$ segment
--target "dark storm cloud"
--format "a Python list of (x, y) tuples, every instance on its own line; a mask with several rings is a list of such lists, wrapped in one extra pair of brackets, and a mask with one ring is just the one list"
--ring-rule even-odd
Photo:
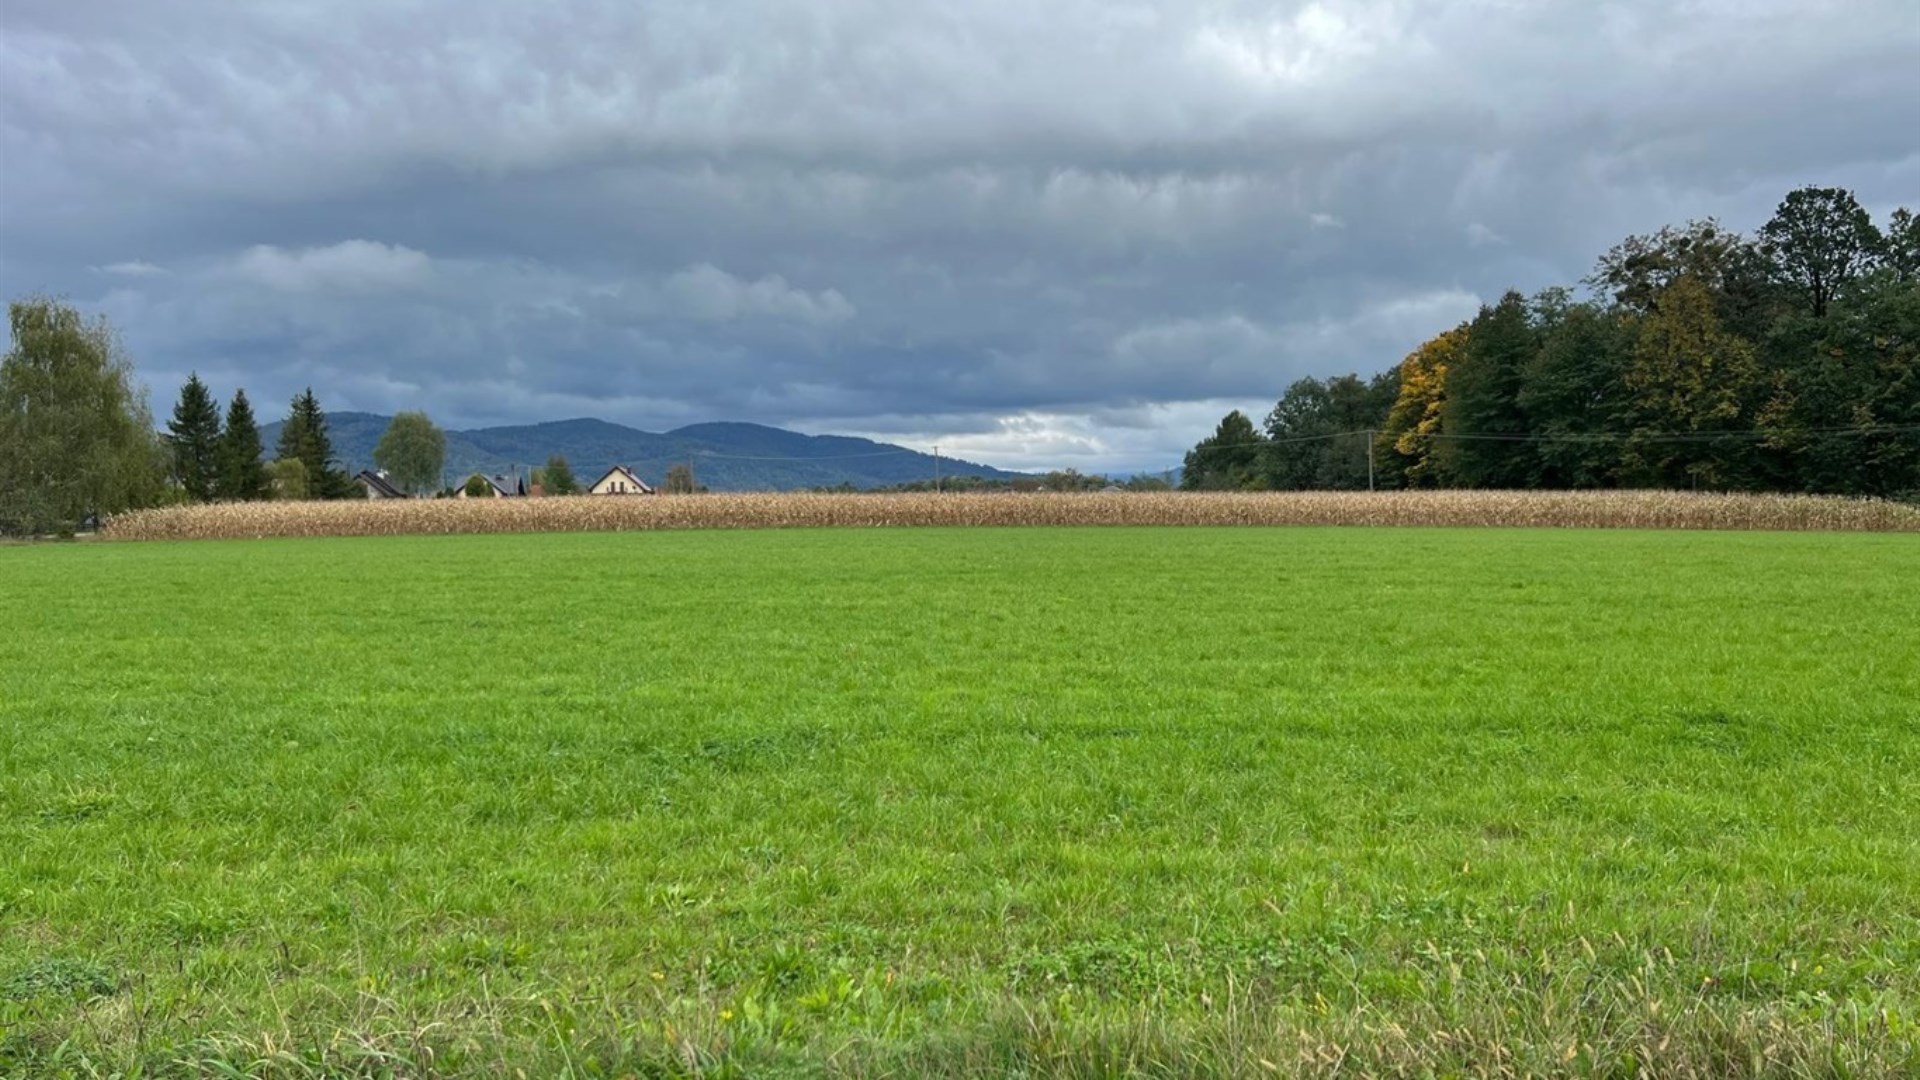
[(1262, 408), (1297, 376), (1382, 368), (1504, 287), (1570, 282), (1619, 236), (1708, 213), (1751, 228), (1792, 185), (1844, 183), (1880, 212), (1920, 195), (1920, 21), (1908, 0), (1655, 2), (979, 3), (457, 4), (10, 2), (0, 49), (0, 288), (59, 291), (112, 317), (161, 398), (191, 369), (271, 403), (312, 382), (332, 408), (424, 408), (455, 425), (589, 414), (655, 427), (721, 417), (932, 441), (1005, 464), (1107, 468), (1166, 464), (1229, 407)]

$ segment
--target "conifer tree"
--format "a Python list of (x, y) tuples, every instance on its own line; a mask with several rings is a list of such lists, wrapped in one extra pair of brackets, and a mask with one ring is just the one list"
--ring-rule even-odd
[(289, 416), (282, 429), (277, 448), (277, 458), (300, 460), (305, 468), (309, 497), (330, 499), (346, 497), (352, 485), (350, 478), (335, 465), (324, 413), (310, 387), (293, 398)]
[(262, 445), (257, 424), (245, 393), (242, 389), (236, 391), (229, 407), (219, 446), (219, 471), (216, 493), (222, 499), (234, 501), (253, 501), (268, 497), (268, 480), (266, 470), (261, 460)]
[(214, 495), (219, 469), (220, 418), (218, 408), (206, 385), (193, 372), (183, 387), (168, 425), (175, 478), (190, 497), (199, 502), (210, 501)]

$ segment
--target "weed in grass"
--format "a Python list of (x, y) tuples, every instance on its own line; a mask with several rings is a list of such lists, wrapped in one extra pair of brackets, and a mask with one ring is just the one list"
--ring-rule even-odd
[(112, 972), (102, 964), (69, 958), (47, 957), (25, 963), (0, 976), (0, 998), (18, 1002), (29, 1001), (46, 997), (79, 998), (107, 995), (115, 990), (116, 982)]
[(79, 789), (69, 788), (52, 796), (37, 812), (41, 822), (56, 824), (86, 821), (107, 810), (113, 800), (109, 793), (96, 789)]

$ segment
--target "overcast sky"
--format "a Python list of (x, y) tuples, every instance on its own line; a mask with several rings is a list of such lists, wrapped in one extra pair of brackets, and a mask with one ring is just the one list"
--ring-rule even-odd
[(1920, 0), (1334, 0), (1270, 3), (1193, 0), (858, 0), (473, 3), (469, 0), (0, 0), (0, 287), (8, 297), (50, 291), (112, 318), (163, 414), (190, 368), (224, 396), (243, 384), (266, 420), (309, 383), (329, 409), (424, 409), (448, 427), (593, 415), (654, 430), (723, 418), (874, 436), (1013, 467), (1165, 468), (1234, 406), (1261, 416), (1296, 377), (1382, 369), (1501, 290), (1573, 282), (1620, 236), (1707, 214), (1750, 231), (1792, 186), (1850, 186), (1877, 215), (1920, 198)]

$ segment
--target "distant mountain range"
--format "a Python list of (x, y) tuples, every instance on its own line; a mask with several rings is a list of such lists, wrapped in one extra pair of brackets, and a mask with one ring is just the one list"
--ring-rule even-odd
[[(590, 483), (614, 465), (626, 465), (647, 482), (659, 485), (671, 464), (690, 463), (697, 482), (714, 490), (791, 490), (847, 484), (862, 488), (889, 486), (933, 477), (935, 457), (899, 446), (856, 437), (812, 436), (758, 424), (730, 422), (697, 424), (658, 434), (586, 417), (536, 424), (447, 431), (446, 470), (449, 482), (458, 482), (474, 472), (523, 476), (555, 454), (564, 455), (581, 483)], [(358, 411), (327, 413), (329, 435), (336, 455), (349, 472), (372, 467), (373, 450), (392, 418)], [(937, 461), (941, 474), (1007, 478), (1023, 475), (943, 456)], [(283, 424), (262, 425), (262, 442), (271, 456)]]

